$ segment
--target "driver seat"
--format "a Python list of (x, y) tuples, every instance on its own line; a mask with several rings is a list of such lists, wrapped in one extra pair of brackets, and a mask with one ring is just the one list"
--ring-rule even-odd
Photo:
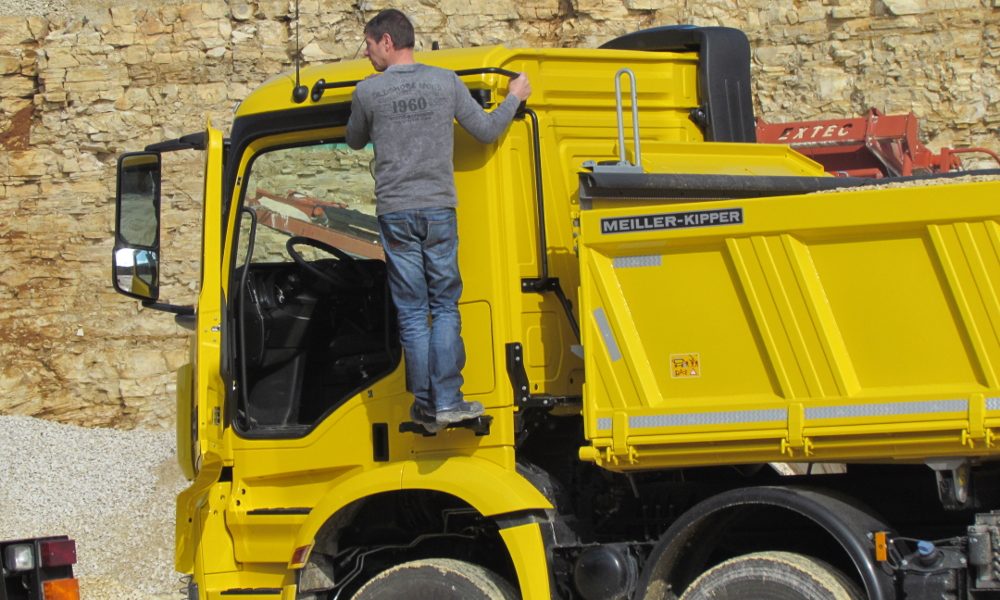
[(351, 334), (339, 336), (332, 340), (328, 348), (327, 357), (330, 367), (330, 378), (338, 382), (346, 383), (350, 382), (356, 385), (385, 369), (392, 361), (392, 351), (387, 345), (387, 341), (382, 336), (367, 334)]

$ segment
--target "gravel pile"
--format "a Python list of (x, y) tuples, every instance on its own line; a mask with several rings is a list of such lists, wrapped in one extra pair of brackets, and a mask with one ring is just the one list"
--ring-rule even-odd
[(81, 595), (88, 600), (161, 600), (181, 598), (180, 576), (173, 571), (174, 497), (187, 485), (176, 464), (172, 432), (92, 429), (63, 425), (28, 417), (0, 416), (0, 442), (4, 455), (0, 472), (0, 540), (64, 534), (76, 539), (78, 554), (76, 573), (81, 583)]
[(972, 172), (968, 174), (950, 177), (942, 177), (905, 181), (892, 181), (873, 179), (871, 184), (857, 187), (846, 187), (820, 191), (815, 193), (842, 193), (856, 191), (863, 191), (881, 188), (888, 189), (892, 188), (923, 187), (991, 182), (1000, 181), (1000, 175), (991, 174), (985, 175), (977, 175)]

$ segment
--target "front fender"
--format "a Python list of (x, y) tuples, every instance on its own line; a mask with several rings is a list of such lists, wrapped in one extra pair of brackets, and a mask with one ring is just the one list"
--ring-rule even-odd
[(456, 497), (466, 502), (485, 516), (493, 516), (520, 511), (552, 509), (552, 505), (533, 484), (517, 473), (503, 468), (492, 462), (470, 457), (449, 457), (438, 459), (429, 459), (404, 463), (402, 482), (403, 489), (422, 489), (442, 492)]
[[(300, 529), (294, 544), (295, 549), (311, 547), (320, 529), (327, 521), (352, 502), (379, 493), (403, 490), (427, 490), (441, 492), (463, 500), (483, 515), (489, 517), (526, 511), (539, 511), (554, 508), (534, 485), (517, 473), (503, 468), (492, 462), (469, 457), (450, 457), (401, 463), (359, 473), (347, 473), (331, 487), (331, 491), (313, 509)], [(501, 529), (501, 536), (508, 549), (517, 574), (522, 597), (526, 600), (548, 600), (550, 596), (547, 555), (538, 523), (524, 523)], [(300, 554), (301, 563), (288, 566), (299, 569), (309, 558)]]
[[(403, 487), (409, 489), (424, 489), (442, 492), (462, 499), (485, 516), (494, 516), (552, 509), (552, 505), (533, 484), (516, 472), (504, 469), (494, 463), (467, 457), (450, 457), (452, 458), (406, 463), (403, 474)], [(538, 522), (531, 522), (502, 528), (500, 532), (516, 571), (523, 600), (550, 600), (548, 556)]]
[[(354, 501), (381, 493), (400, 490), (404, 463), (398, 463), (365, 471), (351, 471), (337, 478), (331, 482), (330, 492), (323, 497), (309, 513), (296, 536), (293, 550), (311, 545), (321, 527), (335, 514)], [(308, 556), (301, 557), (303, 563), (307, 560)], [(302, 565), (289, 565), (294, 568)]]
[(301, 548), (312, 544), (319, 530), (332, 516), (352, 502), (380, 493), (403, 490), (431, 490), (448, 494), (464, 501), (485, 516), (493, 516), (521, 511), (551, 509), (552, 505), (531, 483), (517, 473), (502, 468), (491, 462), (468, 457), (451, 457), (447, 458), (404, 462), (358, 473), (347, 473), (331, 486), (331, 492), (320, 500), (302, 525), (296, 538), (294, 548)]

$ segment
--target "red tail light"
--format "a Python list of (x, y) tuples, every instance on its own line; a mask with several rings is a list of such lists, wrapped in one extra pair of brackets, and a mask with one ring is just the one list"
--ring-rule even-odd
[(40, 562), (43, 567), (66, 566), (75, 564), (77, 560), (76, 545), (74, 540), (50, 540), (39, 543), (40, 551)]

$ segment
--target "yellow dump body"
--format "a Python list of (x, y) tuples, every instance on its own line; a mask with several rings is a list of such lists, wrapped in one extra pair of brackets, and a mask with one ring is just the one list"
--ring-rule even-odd
[[(724, 200), (672, 201), (597, 199), (580, 213), (581, 334), (585, 351), (584, 422), (587, 441), (579, 456), (613, 470), (773, 461), (884, 461), (996, 455), (995, 428), (1000, 427), (1000, 204), (1000, 182), (956, 182), (944, 184)], [(654, 161), (660, 166), (675, 164), (672, 146)], [(775, 160), (772, 173), (794, 174), (787, 161)], [(731, 164), (739, 164), (740, 145), (726, 145)]]

